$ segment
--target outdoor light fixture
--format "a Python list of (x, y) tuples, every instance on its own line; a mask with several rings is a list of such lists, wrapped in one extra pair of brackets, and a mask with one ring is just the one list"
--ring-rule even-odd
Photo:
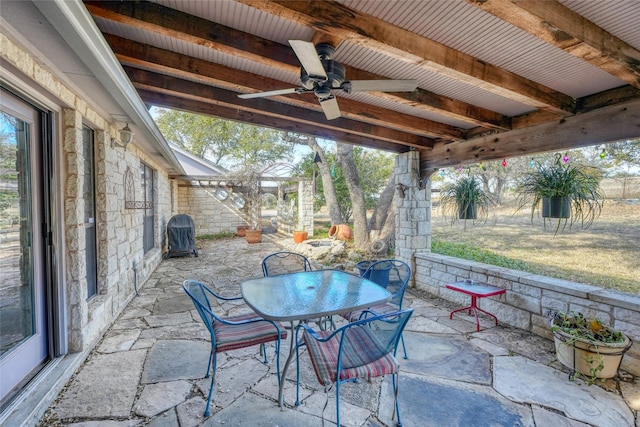
[(132, 142), (133, 138), (133, 131), (129, 127), (127, 122), (124, 128), (120, 130), (119, 134), (120, 138), (120, 142), (116, 138), (112, 138), (111, 143), (111, 147), (119, 146), (123, 147), (126, 151), (128, 144)]
[(398, 190), (399, 197), (401, 198), (405, 198), (405, 191), (408, 187), (405, 185), (401, 183), (400, 183), (396, 185), (396, 189)]

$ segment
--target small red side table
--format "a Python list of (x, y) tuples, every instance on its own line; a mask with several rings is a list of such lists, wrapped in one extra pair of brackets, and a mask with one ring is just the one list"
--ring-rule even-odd
[(498, 320), (496, 316), (482, 309), (477, 306), (477, 299), (506, 293), (506, 289), (470, 280), (450, 284), (446, 284), (446, 288), (472, 296), (471, 297), (471, 305), (459, 309), (453, 310), (450, 314), (450, 319), (452, 319), (453, 314), (460, 311), (468, 310), (469, 316), (473, 310), (475, 316), (478, 333), (480, 330), (480, 325), (477, 312), (480, 311), (495, 319), (496, 327), (498, 324)]

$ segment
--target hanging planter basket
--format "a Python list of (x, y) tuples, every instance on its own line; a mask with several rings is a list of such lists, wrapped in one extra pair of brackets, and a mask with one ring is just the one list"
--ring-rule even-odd
[(555, 196), (553, 197), (548, 197), (542, 198), (542, 207), (541, 214), (543, 218), (570, 218), (570, 198), (566, 197)]
[(477, 212), (476, 205), (475, 203), (471, 203), (465, 206), (460, 206), (458, 211), (459, 217), (459, 219), (466, 220), (475, 220), (477, 217)]

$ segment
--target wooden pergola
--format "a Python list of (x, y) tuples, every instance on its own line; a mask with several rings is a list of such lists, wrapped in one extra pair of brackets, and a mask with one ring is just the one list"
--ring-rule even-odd
[[(572, 0), (521, 1), (499, 0), (388, 1), (348, 0), (335, 1), (245, 0), (204, 2), (196, 0), (173, 2), (161, 0), (154, 2), (88, 1), (84, 3), (145, 103), (199, 113), (394, 152), (419, 151), (421, 176), (427, 176), (438, 168), (585, 146), (640, 137), (640, 3), (624, 1), (590, 2)], [(336, 93), (341, 117), (327, 120), (314, 93), (298, 93), (242, 100), (238, 95), (300, 86), (300, 61), (287, 41), (291, 39), (330, 44), (337, 48), (334, 60), (344, 65), (346, 80), (416, 79), (418, 87), (414, 92), (382, 92)]]

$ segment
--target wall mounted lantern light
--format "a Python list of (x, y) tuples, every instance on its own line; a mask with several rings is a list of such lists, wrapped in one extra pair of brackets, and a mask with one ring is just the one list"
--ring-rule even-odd
[(120, 140), (119, 142), (116, 138), (112, 138), (111, 143), (112, 148), (116, 146), (121, 146), (126, 150), (128, 144), (132, 142), (133, 138), (133, 131), (129, 127), (127, 122), (124, 128), (119, 131)]

